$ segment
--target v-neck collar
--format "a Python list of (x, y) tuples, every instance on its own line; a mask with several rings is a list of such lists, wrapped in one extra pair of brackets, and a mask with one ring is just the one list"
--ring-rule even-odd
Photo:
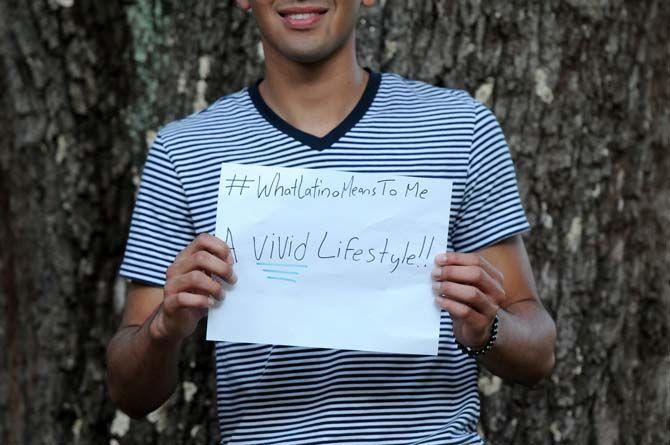
[(323, 137), (318, 137), (300, 130), (284, 120), (271, 109), (264, 100), (259, 92), (258, 87), (263, 78), (259, 78), (253, 84), (249, 86), (248, 91), (250, 98), (257, 110), (266, 120), (279, 130), (293, 138), (312, 148), (320, 151), (330, 147), (359, 122), (369, 108), (375, 97), (381, 81), (381, 74), (366, 67), (364, 69), (369, 72), (369, 77), (366, 86), (362, 95), (353, 109), (339, 124)]

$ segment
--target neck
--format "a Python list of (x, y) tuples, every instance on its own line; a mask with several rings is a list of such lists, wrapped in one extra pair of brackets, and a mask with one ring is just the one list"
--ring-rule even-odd
[(356, 60), (354, 33), (343, 47), (326, 60), (307, 64), (288, 60), (264, 44), (265, 56), (265, 77), (259, 86), (259, 92), (270, 108), (283, 119), (295, 127), (307, 133), (320, 137), (325, 135), (348, 115), (361, 97), (367, 83), (368, 73), (360, 67)]

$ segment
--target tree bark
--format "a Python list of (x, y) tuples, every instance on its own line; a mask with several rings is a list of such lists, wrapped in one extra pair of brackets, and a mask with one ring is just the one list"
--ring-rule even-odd
[[(360, 64), (442, 86), (466, 89), (491, 108), (500, 119), (515, 160), (522, 196), (533, 230), (525, 238), (543, 301), (558, 324), (557, 365), (552, 377), (532, 390), (506, 383), (482, 371), (482, 433), (494, 444), (654, 444), (670, 442), (670, 351), (666, 343), (670, 329), (670, 181), (663, 175), (670, 170), (670, 4), (664, 1), (600, 0), (495, 1), (467, 0), (380, 0), (378, 6), (363, 12), (357, 31)], [(254, 21), (231, 2), (158, 0), (0, 0), (0, 321), (0, 442), (8, 444), (66, 444), (218, 443), (213, 351), (201, 328), (186, 345), (180, 367), (181, 383), (171, 400), (143, 421), (131, 421), (110, 403), (104, 385), (104, 351), (120, 320), (126, 283), (116, 278), (145, 151), (161, 125), (199, 109), (261, 76), (262, 62)]]

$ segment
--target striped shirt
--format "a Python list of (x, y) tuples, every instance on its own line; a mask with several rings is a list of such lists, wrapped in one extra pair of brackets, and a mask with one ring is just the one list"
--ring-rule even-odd
[[(463, 90), (436, 87), (391, 73), (378, 73), (371, 71), (364, 93), (351, 113), (325, 137), (316, 137), (298, 130), (272, 111), (258, 92), (259, 81), (237, 92), (220, 98), (206, 109), (162, 127), (149, 151), (140, 185), (120, 275), (159, 287), (165, 284), (165, 271), (179, 252), (201, 232), (214, 234), (220, 168), (223, 162), (393, 174), (453, 180), (448, 250), (473, 252), (529, 228), (519, 196), (513, 163), (502, 131), (493, 113)], [(476, 361), (460, 352), (453, 337), (451, 317), (442, 311), (438, 356), (423, 356), (257, 344), (216, 342), (217, 405), (222, 444), (356, 444), (365, 443), (402, 444), (471, 444), (484, 442), (476, 431), (479, 414)]]

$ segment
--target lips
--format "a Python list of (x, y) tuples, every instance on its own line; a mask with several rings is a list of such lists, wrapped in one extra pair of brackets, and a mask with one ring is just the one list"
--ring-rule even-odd
[(324, 15), (328, 12), (328, 8), (315, 6), (298, 6), (294, 7), (281, 8), (277, 11), (285, 25), (291, 29), (300, 30), (310, 29), (316, 26), (322, 19)]

